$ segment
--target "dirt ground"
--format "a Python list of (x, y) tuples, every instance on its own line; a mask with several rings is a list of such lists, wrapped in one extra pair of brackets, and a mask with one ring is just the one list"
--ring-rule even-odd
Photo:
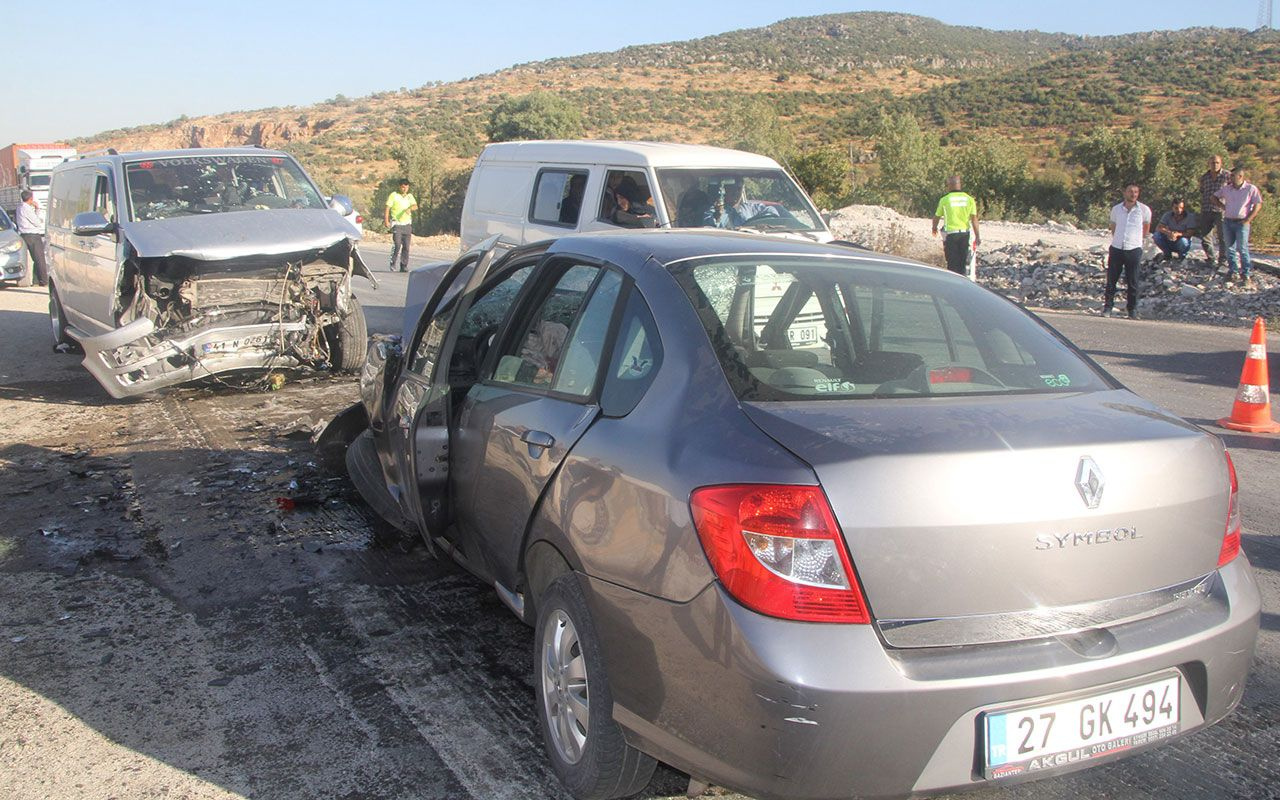
[[(531, 633), (502, 606), (490, 588), (427, 555), (420, 543), (385, 527), (358, 501), (346, 480), (316, 461), (310, 431), (358, 396), (354, 377), (289, 375), (281, 390), (205, 386), (122, 403), (108, 398), (72, 355), (51, 353), (44, 296), (37, 288), (0, 291), (0, 493), (4, 511), (0, 542), (0, 799), (17, 800), (295, 798), (499, 800), (565, 797), (547, 766), (533, 710)], [(1068, 778), (968, 795), (975, 798), (1173, 797), (1267, 797), (1277, 792), (1275, 667), (1271, 664), (1253, 676), (1264, 683), (1226, 723), (1148, 755)], [(662, 767), (641, 798), (683, 797), (687, 777)]]

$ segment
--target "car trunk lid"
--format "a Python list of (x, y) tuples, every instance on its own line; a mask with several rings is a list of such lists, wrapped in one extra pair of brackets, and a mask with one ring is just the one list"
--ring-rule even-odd
[[(931, 644), (956, 644), (1041, 634), (1058, 623), (1007, 634), (974, 636), (974, 619), (1014, 614), (1047, 615), (1086, 607), (1105, 618), (1108, 602), (1131, 618), (1135, 596), (1185, 584), (1213, 572), (1224, 532), (1229, 488), (1221, 447), (1213, 437), (1122, 389), (1079, 394), (744, 404), (747, 415), (766, 433), (812, 465), (833, 507), (872, 611), (878, 621), (957, 620), (954, 636), (933, 637)], [(1067, 612), (1059, 626), (1064, 630), (1079, 628), (1082, 617)]]

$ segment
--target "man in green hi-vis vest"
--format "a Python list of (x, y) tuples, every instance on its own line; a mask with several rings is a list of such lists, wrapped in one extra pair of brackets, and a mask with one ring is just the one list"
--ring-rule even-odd
[(977, 247), (980, 242), (979, 220), (975, 198), (961, 191), (962, 182), (958, 175), (952, 175), (947, 180), (948, 193), (939, 200), (932, 224), (932, 234), (938, 236), (939, 222), (943, 222), (944, 236), (944, 251), (948, 270), (964, 275), (970, 244), (969, 230), (971, 225), (973, 232), (973, 247)]
[(412, 233), (412, 213), (418, 206), (416, 199), (409, 191), (409, 182), (407, 178), (400, 180), (399, 190), (389, 194), (386, 201), (384, 220), (393, 237), (393, 245), (390, 259), (389, 268), (394, 271), (399, 260), (399, 270), (403, 272), (407, 271)]

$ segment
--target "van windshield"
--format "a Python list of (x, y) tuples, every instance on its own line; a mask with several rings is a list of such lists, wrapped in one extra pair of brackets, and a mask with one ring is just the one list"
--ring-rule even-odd
[(294, 160), (280, 156), (258, 155), (230, 156), (189, 156), (138, 161), (126, 165), (125, 174), (132, 221), (140, 221), (223, 212), (294, 208), (321, 209), (328, 206)]
[(657, 178), (668, 216), (674, 227), (714, 227), (751, 230), (760, 232), (811, 231), (825, 232), (826, 228), (814, 207), (794, 181), (781, 169), (668, 169), (657, 169)]

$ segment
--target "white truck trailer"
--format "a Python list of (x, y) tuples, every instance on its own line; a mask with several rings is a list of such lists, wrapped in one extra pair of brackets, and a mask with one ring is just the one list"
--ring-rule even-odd
[(76, 154), (76, 150), (60, 143), (44, 144), (28, 144), (14, 143), (0, 150), (0, 206), (13, 217), (20, 202), (20, 192), (26, 188), (32, 191), (41, 209), (46, 210), (51, 171), (56, 166)]

